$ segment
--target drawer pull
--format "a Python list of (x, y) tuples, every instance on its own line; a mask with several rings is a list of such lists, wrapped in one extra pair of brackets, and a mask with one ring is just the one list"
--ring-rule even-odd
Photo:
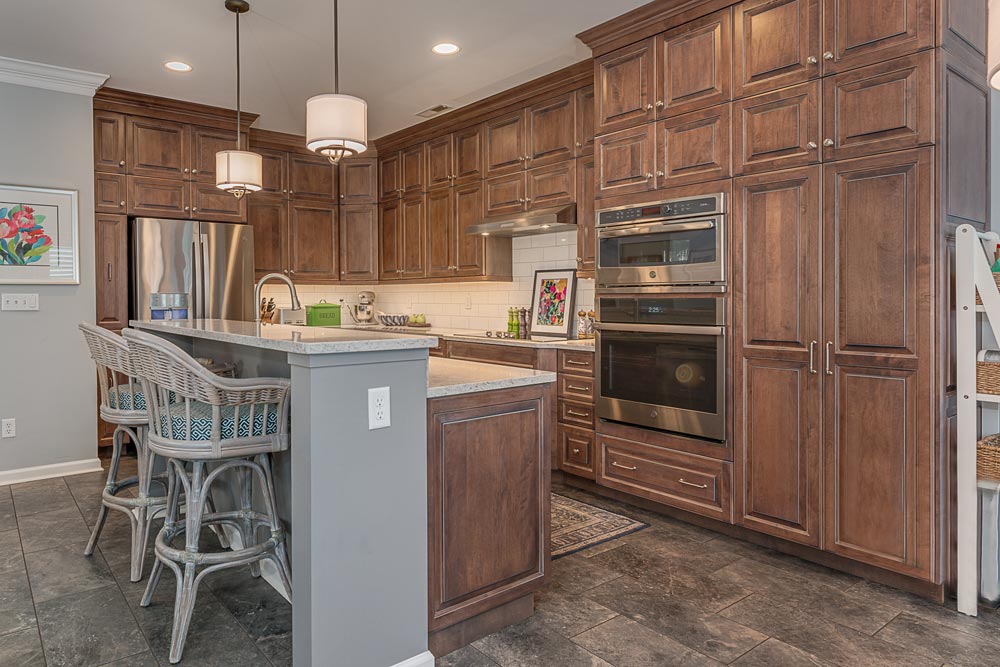
[(581, 412), (570, 409), (566, 411), (568, 415), (580, 417), (590, 417), (590, 412)]
[(628, 466), (620, 464), (616, 461), (612, 461), (611, 465), (614, 467), (622, 468), (623, 469), (633, 471), (637, 470), (637, 466)]
[(686, 481), (684, 478), (679, 478), (678, 481), (681, 484), (692, 487), (702, 489), (707, 489), (709, 485), (705, 484), (698, 484)]
[(581, 386), (577, 385), (572, 385), (571, 384), (567, 385), (567, 389), (578, 391), (589, 391), (588, 387)]
[(573, 448), (572, 451), (573, 454), (579, 454), (581, 450), (578, 448)]
[(570, 365), (589, 366), (591, 362), (585, 361), (581, 361), (570, 359), (566, 359), (565, 362)]

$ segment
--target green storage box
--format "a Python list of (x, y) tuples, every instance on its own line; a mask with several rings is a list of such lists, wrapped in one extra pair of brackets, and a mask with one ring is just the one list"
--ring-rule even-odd
[(341, 326), (341, 306), (338, 304), (330, 304), (322, 299), (319, 303), (306, 306), (306, 322), (307, 326)]

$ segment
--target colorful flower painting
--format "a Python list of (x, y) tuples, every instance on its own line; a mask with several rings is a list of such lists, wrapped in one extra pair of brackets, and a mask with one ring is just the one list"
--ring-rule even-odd
[(0, 204), (0, 265), (22, 266), (33, 265), (48, 266), (48, 254), (53, 245), (52, 239), (46, 232), (45, 224), (46, 216), (36, 211), (33, 207), (23, 204)]
[(566, 301), (568, 286), (568, 280), (564, 278), (555, 279), (543, 278), (539, 289), (539, 300), (536, 315), (536, 325), (551, 326), (562, 326), (566, 316)]

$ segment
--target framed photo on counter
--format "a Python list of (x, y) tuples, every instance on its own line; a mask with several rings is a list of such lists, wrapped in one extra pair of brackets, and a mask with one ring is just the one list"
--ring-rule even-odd
[(561, 269), (559, 270), (536, 270), (534, 278), (532, 304), (530, 314), (531, 319), (529, 331), (532, 336), (547, 336), (557, 338), (569, 338), (575, 321), (574, 310), (576, 286), (576, 269)]

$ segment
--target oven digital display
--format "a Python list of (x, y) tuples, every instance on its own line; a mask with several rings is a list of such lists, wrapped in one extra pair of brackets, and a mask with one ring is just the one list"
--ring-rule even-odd
[(641, 209), (641, 216), (659, 215), (663, 209), (659, 206), (648, 206)]

